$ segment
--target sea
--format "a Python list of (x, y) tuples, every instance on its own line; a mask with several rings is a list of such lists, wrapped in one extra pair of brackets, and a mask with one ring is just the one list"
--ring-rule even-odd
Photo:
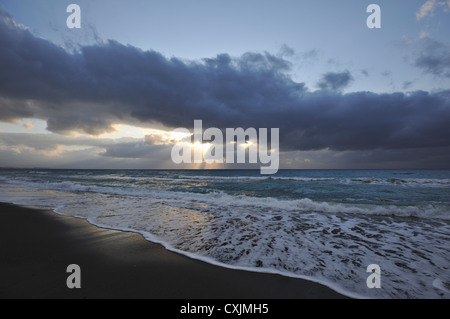
[[(86, 170), (14, 169), (1, 169), (0, 174), (0, 201), (24, 205), (50, 208), (59, 214), (82, 218), (99, 227), (141, 233), (147, 240), (161, 244), (168, 249), (209, 263), (229, 268), (279, 274), (283, 276), (301, 278), (320, 283), (350, 297), (361, 298), (450, 298), (450, 170), (279, 170), (275, 175), (261, 175), (259, 170)], [(380, 271), (374, 274), (368, 266), (376, 264)]]

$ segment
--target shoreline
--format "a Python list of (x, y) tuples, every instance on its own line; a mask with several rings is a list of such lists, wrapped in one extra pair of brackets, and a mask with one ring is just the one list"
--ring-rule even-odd
[[(304, 279), (295, 278), (274, 274), (227, 268), (212, 264), (170, 251), (159, 244), (151, 242), (138, 233), (96, 227), (84, 219), (60, 215), (50, 210), (26, 207), (0, 202), (0, 234), (2, 241), (1, 251), (0, 298), (94, 298), (208, 299), (320, 299), (349, 298), (321, 284)], [(71, 275), (65, 271), (69, 264), (78, 264), (81, 270), (81, 289), (69, 289), (66, 285), (67, 276)]]

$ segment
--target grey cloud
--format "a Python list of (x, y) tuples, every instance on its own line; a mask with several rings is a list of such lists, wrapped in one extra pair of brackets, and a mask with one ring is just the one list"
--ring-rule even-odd
[(394, 150), (377, 149), (358, 151), (343, 151), (339, 152), (335, 151), (297, 151), (286, 153), (289, 155), (280, 157), (281, 167), (299, 167), (311, 169), (325, 169), (329, 168), (352, 169), (384, 169), (388, 168), (405, 169), (415, 169), (419, 168), (426, 169), (436, 169), (443, 168), (443, 163), (450, 163), (450, 147), (437, 147), (433, 148), (398, 149)]
[(170, 160), (170, 152), (173, 145), (167, 144), (152, 144), (153, 140), (149, 142), (149, 138), (147, 136), (143, 139), (139, 139), (132, 141), (117, 142), (117, 143), (107, 145), (105, 148), (105, 152), (100, 153), (103, 156), (118, 158), (131, 158), (135, 159), (140, 158), (152, 158), (157, 156), (166, 160)]
[(76, 146), (107, 147), (108, 145), (112, 145), (116, 143), (124, 142), (124, 140), (103, 139), (99, 138), (93, 139), (94, 138), (76, 137), (66, 136), (54, 134), (41, 134), (33, 133), (35, 134), (25, 133), (12, 133), (0, 132), (0, 145), (9, 146), (25, 146), (37, 150), (54, 150), (58, 146)]
[[(0, 132), (0, 167), (8, 167), (12, 164), (16, 167), (30, 167), (38, 165), (43, 167), (100, 168), (124, 168), (137, 167), (146, 168), (151, 167), (162, 168), (170, 159), (171, 144), (152, 145), (148, 139), (140, 138), (122, 138), (118, 139), (77, 137), (53, 134), (10, 133)], [(74, 146), (78, 146), (84, 149), (70, 148)], [(62, 151), (61, 147), (69, 147)], [(53, 155), (56, 150), (58, 156)]]
[(285, 125), (283, 137), (283, 143), (293, 149), (300, 149), (304, 150), (329, 148), (335, 150), (362, 150), (383, 148), (388, 149), (402, 149), (418, 147), (450, 146), (450, 91), (445, 91), (434, 94), (420, 91), (407, 94), (402, 93), (386, 94), (378, 94), (367, 92), (360, 92), (345, 94), (325, 94), (317, 92), (302, 99), (308, 107), (302, 110), (303, 117), (294, 116), (299, 120), (297, 125)]
[(285, 57), (291, 57), (295, 55), (295, 50), (285, 44), (283, 44), (280, 49), (278, 53), (278, 56), (282, 58)]
[(26, 117), (32, 117), (35, 113), (33, 109), (33, 103), (29, 101), (14, 99), (7, 98), (0, 96), (0, 119), (6, 122), (10, 122), (14, 120)]
[(450, 77), (450, 46), (444, 44), (429, 38), (426, 38), (421, 41), (421, 45), (420, 52), (416, 57), (414, 62), (415, 66), (419, 67), (426, 73), (436, 75), (434, 76)]
[(413, 82), (411, 81), (406, 81), (404, 82), (403, 83), (403, 89), (405, 89), (405, 90), (410, 88), (412, 86)]
[(166, 159), (162, 160), (152, 157), (151, 159), (147, 158), (135, 159), (117, 158), (99, 155), (95, 148), (89, 149), (65, 151), (57, 156), (49, 156), (44, 152), (37, 152), (32, 149), (22, 149), (19, 153), (6, 150), (0, 148), (0, 167), (28, 168), (32, 167), (47, 168), (59, 168), (82, 169), (90, 168), (95, 169), (140, 168), (144, 169), (149, 168), (164, 168), (167, 163)]
[(112, 145), (107, 146), (106, 151), (100, 154), (107, 157), (122, 158), (153, 158), (157, 156), (157, 153), (161, 153), (161, 150), (164, 150), (163, 156), (165, 160), (170, 160), (170, 152), (172, 146), (164, 145), (151, 145), (143, 141), (138, 141), (134, 142), (117, 143)]
[(320, 52), (316, 49), (312, 49), (307, 51), (301, 52), (295, 52), (295, 50), (285, 44), (283, 44), (279, 50), (277, 54), (277, 57), (284, 58), (291, 58), (302, 64), (307, 62), (308, 63), (318, 59), (319, 53)]
[(321, 80), (319, 81), (318, 85), (321, 89), (326, 90), (338, 91), (348, 86), (353, 79), (353, 78), (349, 71), (347, 70), (343, 72), (329, 72), (323, 75)]
[(99, 154), (106, 157), (125, 158), (140, 158), (149, 157), (152, 153), (161, 149), (168, 149), (172, 145), (152, 145), (147, 138), (122, 138), (118, 139), (102, 138), (96, 138), (76, 137), (53, 134), (8, 133), (0, 133), (0, 146), (7, 146), (24, 147), (36, 151), (52, 152), (62, 146), (78, 146), (95, 148), (102, 150)]

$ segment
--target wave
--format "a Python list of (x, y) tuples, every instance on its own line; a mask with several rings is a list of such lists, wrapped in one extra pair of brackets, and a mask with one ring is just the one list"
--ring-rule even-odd
[(224, 207), (246, 207), (252, 210), (257, 211), (263, 210), (265, 212), (270, 211), (274, 213), (285, 211), (303, 213), (349, 214), (366, 215), (390, 216), (405, 217), (428, 218), (450, 220), (449, 207), (429, 204), (421, 206), (399, 206), (393, 205), (385, 206), (365, 204), (347, 204), (328, 202), (319, 202), (306, 198), (290, 200), (286, 200), (269, 197), (262, 198), (243, 195), (231, 195), (220, 192), (206, 194), (182, 193), (178, 193), (179, 198), (185, 200), (190, 200), (197, 199), (200, 201)]
[[(113, 186), (84, 185), (69, 181), (53, 182), (38, 182), (16, 179), (7, 181), (10, 183), (35, 188), (71, 192), (88, 192), (122, 196), (132, 196), (182, 202), (189, 207), (194, 203), (207, 204), (214, 207), (218, 207), (217, 210), (243, 210), (254, 212), (271, 212), (276, 213), (285, 211), (289, 212), (306, 213), (347, 214), (389, 216), (444, 219), (442, 220), (450, 220), (450, 206), (443, 204), (424, 204), (416, 206), (361, 204), (354, 203), (350, 204), (324, 201), (316, 201), (309, 198), (293, 199), (283, 199), (272, 197), (258, 197), (243, 195), (229, 194), (225, 192), (212, 190), (208, 193), (199, 193), (135, 187)], [(170, 205), (174, 205), (173, 201)]]
[(292, 177), (270, 176), (196, 176), (182, 175), (178, 175), (178, 178), (182, 179), (191, 180), (205, 180), (224, 181), (241, 180), (239, 181), (246, 180), (250, 180), (248, 181), (254, 180), (258, 181), (259, 180), (289, 180), (309, 182), (310, 181), (330, 181), (335, 180), (335, 178), (317, 177)]
[[(273, 180), (286, 180), (306, 182), (314, 182), (335, 181), (337, 178), (331, 177), (309, 177), (287, 176), (208, 176), (186, 175), (180, 175), (176, 176), (161, 176), (155, 178), (160, 178), (171, 179), (171, 178), (187, 180), (225, 181), (250, 181)], [(411, 178), (388, 178), (366, 177), (358, 177), (354, 178), (337, 179), (348, 184), (354, 182), (366, 184), (394, 185), (415, 186), (421, 185), (426, 186), (442, 186), (440, 187), (450, 186), (450, 179)]]
[(357, 178), (345, 179), (345, 183), (354, 182), (369, 184), (390, 185), (417, 186), (428, 186), (443, 187), (450, 186), (450, 179), (440, 179), (418, 178), (404, 178), (406, 179), (398, 178), (387, 178), (365, 177), (361, 177)]
[(144, 196), (148, 195), (148, 190), (141, 188), (134, 187), (114, 186), (107, 186), (89, 185), (81, 184), (69, 181), (59, 181), (55, 182), (45, 181), (34, 181), (22, 179), (4, 179), (7, 183), (19, 185), (27, 187), (59, 191), (74, 192), (88, 192), (106, 194), (114, 195), (133, 196)]
[(47, 171), (28, 171), (28, 173), (33, 174), (40, 174), (45, 175), (50, 173)]

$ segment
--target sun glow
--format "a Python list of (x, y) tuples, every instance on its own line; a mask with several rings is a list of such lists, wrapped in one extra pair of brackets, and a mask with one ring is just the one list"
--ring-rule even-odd
[(122, 124), (113, 124), (112, 126), (115, 131), (111, 133), (106, 133), (99, 136), (99, 137), (104, 138), (118, 139), (123, 138), (145, 138), (147, 137), (152, 140), (152, 144), (171, 144), (179, 142), (185, 139), (190, 141), (189, 137), (193, 134), (188, 134), (181, 132), (171, 131), (167, 131), (159, 129), (149, 128), (144, 128), (130, 125)]
[(205, 154), (209, 149), (212, 145), (211, 143), (201, 143), (195, 142), (197, 143), (191, 143), (192, 150), (195, 151), (196, 149), (200, 149), (202, 151), (203, 157)]

